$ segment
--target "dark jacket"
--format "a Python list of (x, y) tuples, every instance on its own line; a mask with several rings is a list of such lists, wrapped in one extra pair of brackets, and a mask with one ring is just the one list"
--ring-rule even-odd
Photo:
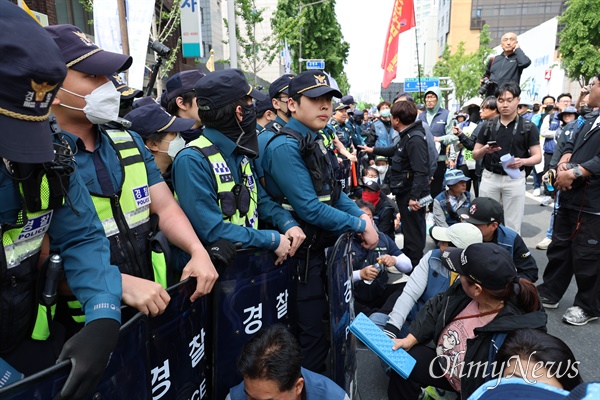
[(530, 66), (531, 61), (519, 47), (513, 53), (507, 56), (502, 53), (494, 57), (488, 64), (486, 71), (484, 75), (486, 76), (499, 87), (502, 84), (510, 82), (514, 82), (518, 85), (520, 85), (521, 74), (524, 69)]
[(392, 202), (381, 190), (380, 195), (380, 199), (376, 206), (375, 205), (374, 221), (379, 231), (387, 235), (393, 240), (395, 239), (395, 226), (394, 228), (395, 215), (396, 213)]
[[(485, 326), (474, 329), (475, 337), (467, 340), (467, 349), (464, 358), (464, 371), (468, 371), (469, 362), (484, 363), (490, 360), (490, 351), (495, 335), (511, 332), (517, 329), (529, 328), (546, 330), (547, 316), (543, 310), (527, 313), (520, 309), (516, 302), (509, 300), (492, 321)], [(464, 291), (458, 280), (445, 292), (431, 298), (419, 312), (409, 328), (410, 333), (422, 344), (426, 344), (432, 341), (437, 341), (443, 330), (469, 303), (471, 299)], [(461, 379), (461, 395), (464, 400), (486, 381), (492, 379), (491, 375), (484, 378), (486, 368), (478, 368), (474, 364), (471, 374)], [(495, 361), (495, 354), (493, 356), (491, 361)]]
[(596, 120), (600, 112), (596, 111), (586, 115), (586, 122), (576, 136), (575, 140), (567, 143), (564, 148), (564, 154), (571, 153), (570, 163), (580, 164), (582, 167), (591, 172), (592, 176), (585, 178), (579, 178), (573, 181), (572, 189), (561, 193), (559, 199), (561, 207), (579, 210), (583, 203), (582, 211), (590, 213), (600, 213), (600, 126), (594, 126)]
[(410, 195), (410, 199), (417, 200), (428, 195), (430, 191), (429, 182), (429, 159), (427, 143), (424, 129), (421, 121), (417, 121), (412, 124), (400, 132), (400, 141), (396, 146), (388, 147), (374, 147), (374, 154), (392, 157), (390, 180), (390, 188), (393, 194), (399, 196)]

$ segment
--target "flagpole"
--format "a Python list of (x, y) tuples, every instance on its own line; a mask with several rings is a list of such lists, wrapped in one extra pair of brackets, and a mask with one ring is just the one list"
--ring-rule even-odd
[(422, 97), (421, 82), (421, 70), (420, 72), (421, 67), (419, 57), (419, 45), (417, 29), (417, 21), (416, 16), (415, 9), (413, 6), (413, 16), (415, 23), (415, 32), (416, 54), (417, 58), (418, 78), (419, 98), (423, 101)]

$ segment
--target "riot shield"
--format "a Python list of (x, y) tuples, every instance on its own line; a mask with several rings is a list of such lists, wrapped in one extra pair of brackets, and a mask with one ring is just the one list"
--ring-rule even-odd
[(231, 388), (243, 380), (235, 365), (237, 358), (245, 343), (260, 329), (279, 323), (294, 327), (296, 319), (292, 314), (293, 308), (288, 306), (295, 302), (295, 284), (292, 279), (291, 263), (286, 261), (280, 266), (275, 265), (275, 257), (272, 252), (253, 249), (238, 250), (235, 263), (219, 271), (220, 277), (213, 289), (213, 311), (212, 366), (213, 386), (212, 399), (221, 400), (225, 398)]
[(196, 280), (192, 278), (179, 283), (168, 289), (171, 299), (169, 305), (163, 314), (149, 319), (150, 333), (148, 340), (148, 347), (150, 359), (150, 383), (152, 395), (146, 398), (155, 400), (164, 399), (199, 400), (208, 397), (209, 379), (208, 351), (210, 350), (209, 332), (209, 301), (208, 296), (204, 296), (191, 303), (189, 299), (196, 287)]
[[(119, 341), (111, 357), (101, 382), (89, 399), (109, 399), (122, 400), (145, 399), (151, 398), (149, 382), (149, 367), (146, 346), (146, 338), (148, 334), (148, 318), (143, 314), (139, 313), (121, 327)], [(53, 400), (63, 387), (70, 371), (71, 361), (64, 361), (57, 365), (30, 376), (14, 384), (0, 390), (0, 400)]]
[(354, 317), (353, 296), (352, 287), (351, 232), (341, 236), (333, 247), (328, 250), (327, 259), (328, 293), (329, 298), (331, 339), (330, 360), (330, 373), (332, 380), (345, 390), (352, 399), (356, 386), (356, 340), (354, 335), (349, 334), (349, 326)]

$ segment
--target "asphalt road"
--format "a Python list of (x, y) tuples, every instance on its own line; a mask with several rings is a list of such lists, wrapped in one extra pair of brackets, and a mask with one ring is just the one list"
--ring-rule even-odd
[[(549, 333), (560, 338), (567, 343), (580, 363), (579, 370), (585, 382), (600, 381), (600, 319), (583, 326), (573, 326), (562, 322), (562, 316), (568, 307), (572, 305), (576, 290), (575, 280), (573, 279), (568, 290), (557, 309), (547, 310), (548, 318), (547, 328)], [(525, 216), (521, 231), (521, 235), (532, 253), (538, 265), (540, 280), (536, 283), (540, 284), (547, 261), (546, 252), (535, 249), (535, 245), (543, 239), (548, 226), (552, 208), (540, 206), (541, 197), (532, 197), (531, 192), (531, 184), (529, 180), (525, 211)], [(357, 378), (358, 390), (361, 400), (382, 399), (387, 399), (387, 387), (388, 379), (381, 369), (379, 358), (368, 349), (359, 343), (357, 358), (358, 370)], [(427, 250), (433, 248), (433, 241), (428, 238)]]

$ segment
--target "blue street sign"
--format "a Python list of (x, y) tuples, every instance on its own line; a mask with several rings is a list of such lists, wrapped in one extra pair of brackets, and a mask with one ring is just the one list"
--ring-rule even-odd
[(306, 63), (306, 69), (315, 69), (324, 70), (325, 68), (325, 61), (321, 59), (315, 59), (313, 60), (307, 60)]
[(404, 92), (415, 92), (424, 91), (430, 88), (439, 86), (439, 77), (425, 77), (420, 79), (420, 90), (419, 87), (418, 78), (405, 78), (404, 87)]

